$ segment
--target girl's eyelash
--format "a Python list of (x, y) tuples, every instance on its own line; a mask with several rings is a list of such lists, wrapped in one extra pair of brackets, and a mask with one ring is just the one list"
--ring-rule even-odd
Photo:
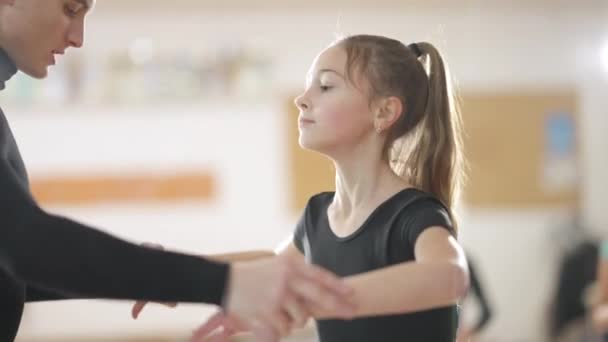
[(79, 9), (80, 8), (69, 5), (66, 5), (64, 8), (66, 14), (72, 17), (77, 15), (79, 11)]

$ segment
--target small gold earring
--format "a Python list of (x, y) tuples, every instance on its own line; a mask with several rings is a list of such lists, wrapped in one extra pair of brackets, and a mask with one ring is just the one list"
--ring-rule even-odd
[(382, 133), (383, 130), (381, 126), (377, 126), (376, 129), (377, 133)]

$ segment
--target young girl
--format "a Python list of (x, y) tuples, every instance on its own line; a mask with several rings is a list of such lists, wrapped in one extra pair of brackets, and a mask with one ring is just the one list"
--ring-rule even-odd
[[(317, 319), (318, 336), (321, 342), (392, 341), (439, 342), (454, 341), (458, 324), (457, 303), (468, 288), (468, 271), (464, 254), (456, 239), (457, 231), (452, 211), (462, 176), (462, 163), (459, 116), (442, 58), (430, 43), (406, 44), (382, 36), (360, 35), (341, 39), (330, 46), (315, 59), (307, 79), (306, 91), (298, 97), (300, 144), (303, 148), (322, 153), (334, 162), (336, 173), (336, 191), (320, 193), (310, 199), (296, 228), (292, 242), (280, 252), (308, 260), (346, 278), (355, 291), (356, 314), (352, 320), (327, 319), (336, 315), (332, 312), (306, 312)], [(203, 336), (222, 325), (224, 337), (233, 333), (235, 322), (219, 314), (198, 330), (197, 337)], [(303, 313), (286, 312), (298, 326), (303, 323)], [(228, 260), (239, 260), (237, 256), (228, 256)]]

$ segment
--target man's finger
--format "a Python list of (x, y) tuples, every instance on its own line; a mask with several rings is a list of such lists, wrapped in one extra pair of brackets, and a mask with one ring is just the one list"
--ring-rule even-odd
[(209, 339), (205, 340), (200, 340), (196, 342), (226, 342), (230, 341), (231, 334), (225, 331), (221, 331), (212, 335)]
[(321, 267), (315, 265), (309, 264), (302, 262), (295, 262), (298, 274), (310, 280), (312, 280), (321, 284), (325, 287), (333, 291), (337, 294), (346, 296), (354, 293), (353, 289), (347, 285), (345, 281), (334, 274), (328, 271)]
[(139, 315), (147, 303), (146, 301), (138, 301), (133, 305), (131, 314), (133, 319), (137, 319)]
[(198, 328), (197, 328), (193, 334), (191, 341), (201, 341), (207, 336), (219, 327), (222, 326), (226, 318), (225, 314), (222, 312), (218, 312), (212, 316), (204, 323)]
[(295, 297), (291, 296), (285, 299), (284, 310), (290, 319), (292, 329), (298, 329), (303, 327), (307, 320), (310, 314), (304, 304), (299, 300)]
[(265, 325), (259, 324), (255, 324), (252, 328), (253, 333), (256, 341), (263, 342), (275, 342), (279, 341), (279, 335), (274, 329), (271, 325), (263, 324)]
[(317, 282), (306, 279), (302, 279), (299, 281), (291, 283), (290, 287), (294, 294), (309, 305), (327, 312), (334, 313), (345, 318), (354, 315), (355, 311), (355, 305), (347, 298), (343, 295), (338, 295)]

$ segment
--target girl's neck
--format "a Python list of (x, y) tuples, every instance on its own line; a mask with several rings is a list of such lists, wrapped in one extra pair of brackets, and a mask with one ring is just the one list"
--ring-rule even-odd
[(358, 159), (335, 161), (336, 173), (336, 191), (331, 211), (340, 216), (347, 217), (358, 210), (367, 211), (366, 209), (374, 208), (398, 192), (411, 186), (406, 181), (402, 179), (394, 173), (386, 161), (379, 159), (375, 160), (363, 159)]

